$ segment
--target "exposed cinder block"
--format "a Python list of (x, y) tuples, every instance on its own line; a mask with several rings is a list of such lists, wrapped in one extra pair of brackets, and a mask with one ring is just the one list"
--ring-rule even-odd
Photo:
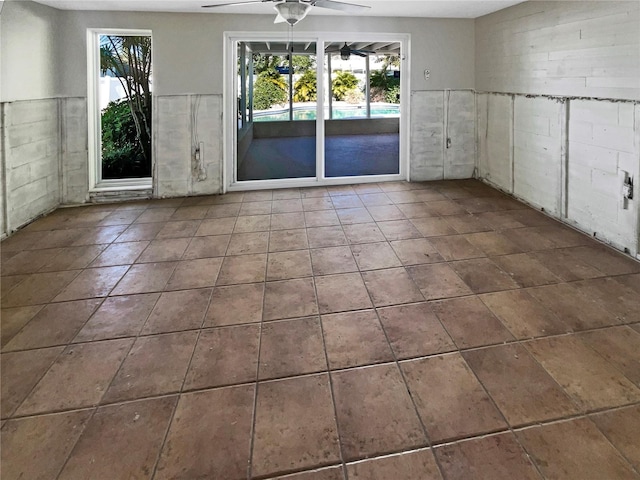
[(512, 192), (512, 186), (513, 180), (512, 176), (513, 98), (507, 95), (485, 94), (477, 94), (477, 140), (478, 176), (508, 192)]
[(444, 120), (444, 91), (417, 91), (411, 94), (410, 170), (410, 177), (412, 181), (440, 180), (444, 178), (444, 154), (443, 150)]
[(60, 102), (61, 127), (60, 142), (62, 181), (61, 203), (71, 204), (87, 202), (89, 198), (88, 157), (87, 104), (85, 98), (62, 98)]
[(476, 167), (475, 156), (475, 93), (471, 91), (450, 91), (445, 93), (445, 104), (447, 132), (447, 137), (451, 140), (449, 148), (445, 148), (444, 163), (444, 179), (472, 178)]

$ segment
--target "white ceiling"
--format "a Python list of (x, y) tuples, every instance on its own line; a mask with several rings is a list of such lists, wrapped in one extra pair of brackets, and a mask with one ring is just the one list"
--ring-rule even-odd
[[(523, 0), (414, 0), (342, 0), (372, 7), (358, 16), (414, 17), (467, 18), (475, 18), (523, 2)], [(206, 4), (225, 3), (233, 0), (35, 0), (39, 3), (60, 9), (71, 10), (103, 10), (126, 11), (185, 12), (252, 14), (274, 14), (273, 3), (254, 4), (208, 9), (200, 8)], [(321, 8), (313, 8), (309, 15), (349, 15), (343, 12)]]

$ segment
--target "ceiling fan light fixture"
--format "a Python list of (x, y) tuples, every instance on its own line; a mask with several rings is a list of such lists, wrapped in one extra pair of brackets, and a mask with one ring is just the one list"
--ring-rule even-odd
[(342, 60), (349, 60), (351, 51), (350, 50), (350, 49), (345, 42), (344, 46), (340, 48), (340, 55)]
[(284, 1), (275, 5), (274, 8), (283, 19), (292, 26), (296, 24), (306, 16), (311, 6), (311, 4), (294, 1)]

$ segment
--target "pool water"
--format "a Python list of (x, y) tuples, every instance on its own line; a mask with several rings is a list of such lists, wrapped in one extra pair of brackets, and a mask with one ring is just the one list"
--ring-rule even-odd
[[(338, 106), (333, 108), (333, 119), (366, 118), (366, 107), (362, 106)], [(274, 111), (254, 112), (254, 122), (285, 121), (289, 120), (289, 110)], [(371, 105), (371, 117), (398, 117), (400, 113), (400, 105), (387, 105), (375, 106)], [(316, 120), (316, 111), (315, 107), (296, 107), (293, 112), (293, 117), (294, 121), (305, 120)], [(328, 108), (325, 111), (325, 119), (328, 119)]]

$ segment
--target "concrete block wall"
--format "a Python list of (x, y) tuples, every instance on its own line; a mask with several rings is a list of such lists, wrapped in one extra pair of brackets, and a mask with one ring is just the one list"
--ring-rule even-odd
[[(154, 171), (154, 196), (167, 197), (189, 195), (216, 194), (222, 192), (222, 95), (176, 95), (156, 97)], [(195, 157), (195, 146), (204, 143), (200, 162)]]
[(57, 99), (46, 99), (10, 102), (4, 103), (2, 109), (5, 192), (4, 198), (6, 203), (5, 234), (13, 231), (36, 217), (57, 207), (60, 200), (61, 178), (59, 164), (59, 151), (60, 125), (59, 104)]
[[(473, 91), (446, 90), (448, 91), (415, 91), (411, 93), (410, 171), (410, 177), (412, 181), (440, 180), (446, 178), (471, 178), (475, 173), (475, 96)], [(446, 138), (452, 139), (448, 149)]]
[(513, 131), (512, 127), (514, 102), (512, 95), (476, 94), (477, 122), (477, 158), (478, 176), (485, 179), (506, 192), (513, 193)]
[[(585, 100), (570, 101), (568, 159), (567, 217), (583, 229), (609, 241), (620, 249), (628, 248), (633, 254), (638, 252), (632, 247), (637, 241), (640, 187), (640, 105), (631, 103), (596, 102)], [(622, 184), (625, 174), (633, 177), (635, 186), (634, 199), (624, 202), (621, 195)]]
[(89, 197), (88, 188), (89, 183), (88, 172), (88, 151), (87, 106), (86, 98), (60, 98), (60, 120), (61, 124), (60, 139), (60, 145), (62, 180), (61, 203), (66, 204), (82, 203), (87, 201)]

